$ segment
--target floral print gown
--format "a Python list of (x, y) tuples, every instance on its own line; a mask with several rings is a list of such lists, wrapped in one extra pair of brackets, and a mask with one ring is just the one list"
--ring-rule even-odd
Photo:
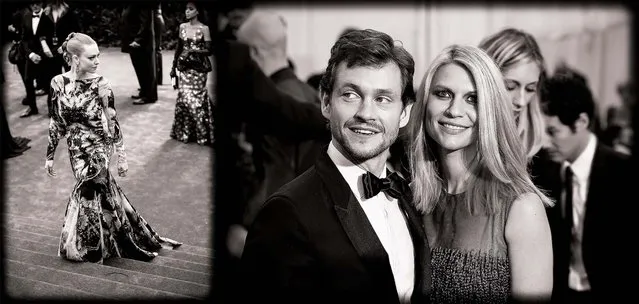
[[(174, 121), (170, 135), (170, 137), (183, 142), (196, 142), (201, 145), (212, 144), (214, 140), (213, 131), (213, 124), (212, 103), (207, 90), (207, 81), (208, 73), (199, 72), (192, 69), (184, 70), (177, 69), (176, 72), (178, 80), (178, 94), (176, 102)], [(182, 44), (182, 55), (185, 51), (198, 50), (202, 50), (206, 48), (206, 44), (203, 34), (202, 27), (197, 28), (192, 37), (188, 36), (185, 25), (180, 25), (179, 38)], [(203, 61), (208, 59), (205, 54), (200, 54), (199, 59)]]
[(107, 80), (101, 76), (89, 79), (73, 80), (64, 75), (58, 75), (51, 80), (52, 105), (50, 112), (49, 141), (47, 151), (47, 160), (53, 161), (56, 148), (60, 139), (66, 136), (72, 170), (76, 181), (67, 204), (60, 240), (58, 255), (69, 260), (102, 263), (103, 259), (114, 256), (145, 260), (155, 257), (163, 242), (177, 247), (180, 243), (159, 236), (140, 215), (131, 204), (109, 171), (110, 158), (115, 151), (122, 161), (125, 157), (122, 133), (115, 114), (113, 93)]

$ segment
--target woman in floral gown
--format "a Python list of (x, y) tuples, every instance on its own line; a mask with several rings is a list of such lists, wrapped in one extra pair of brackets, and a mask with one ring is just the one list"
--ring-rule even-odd
[(71, 33), (61, 47), (65, 59), (71, 66), (70, 71), (56, 76), (51, 81), (52, 106), (50, 110), (49, 140), (45, 168), (50, 177), (56, 175), (53, 165), (55, 151), (60, 139), (66, 136), (72, 170), (77, 181), (72, 191), (66, 210), (61, 236), (58, 255), (73, 261), (85, 261), (102, 263), (103, 259), (113, 256), (147, 260), (157, 256), (157, 251), (162, 248), (161, 243), (167, 243), (175, 247), (181, 243), (160, 236), (151, 228), (130, 203), (109, 171), (110, 160), (114, 152), (118, 155), (118, 176), (125, 177), (128, 169), (121, 130), (116, 115), (114, 104), (114, 96), (109, 83), (105, 78), (95, 73), (99, 62), (99, 51), (96, 42), (89, 36), (79, 33)]
[(187, 2), (185, 13), (188, 22), (180, 24), (178, 43), (170, 75), (174, 83), (174, 88), (178, 88), (178, 93), (175, 111), (175, 116), (170, 137), (183, 142), (196, 142), (201, 145), (212, 144), (214, 140), (213, 131), (213, 125), (212, 102), (209, 97), (207, 89), (207, 81), (208, 73), (213, 69), (208, 57), (211, 53), (211, 35), (208, 27), (199, 20), (199, 11), (193, 2)]

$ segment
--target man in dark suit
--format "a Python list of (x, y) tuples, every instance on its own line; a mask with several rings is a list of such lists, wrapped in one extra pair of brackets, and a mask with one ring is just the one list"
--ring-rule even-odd
[[(17, 10), (12, 16), (12, 23), (8, 26), (9, 36), (15, 43), (19, 44), (20, 53), (24, 54), (23, 48), (21, 40), (22, 38), (22, 34), (21, 32), (23, 28), (22, 23), (23, 25), (25, 15), (32, 13), (29, 7), (25, 7)], [(26, 80), (26, 75), (25, 71), (28, 58), (21, 56), (21, 60), (15, 63), (15, 65), (20, 75), (26, 90)], [(29, 103), (28, 99), (25, 96), (22, 100), (22, 105), (28, 105)]]
[(166, 30), (166, 26), (163, 14), (162, 12), (161, 3), (157, 3), (157, 5), (154, 11), (154, 26), (156, 53), (156, 73), (157, 85), (162, 85), (163, 83), (162, 55), (161, 51), (162, 37)]
[(33, 115), (38, 114), (38, 109), (36, 103), (36, 96), (33, 81), (36, 79), (41, 82), (47, 82), (44, 87), (48, 89), (50, 80), (39, 76), (46, 74), (46, 68), (54, 58), (53, 49), (51, 49), (53, 33), (53, 24), (50, 19), (45, 17), (43, 11), (43, 3), (40, 1), (35, 1), (30, 4), (30, 12), (23, 15), (21, 32), (23, 48), (27, 57), (25, 71), (25, 83), (27, 96), (26, 96), (28, 108), (19, 117), (27, 117)]
[[(70, 69), (70, 67), (65, 61), (62, 54), (58, 50), (71, 32), (81, 32), (81, 28), (78, 17), (72, 8), (65, 2), (61, 0), (54, 0), (49, 3), (45, 9), (45, 13), (43, 14), (43, 18), (47, 18), (53, 25), (53, 35), (51, 39), (51, 49), (54, 56), (51, 60), (48, 60), (47, 65), (43, 66), (45, 78), (45, 83), (47, 83), (47, 87), (53, 77)], [(50, 109), (52, 96), (47, 96), (47, 104)]]
[(321, 101), (322, 114), (329, 120), (332, 139), (313, 167), (275, 193), (266, 201), (249, 230), (241, 262), (243, 273), (245, 295), (281, 303), (423, 303), (430, 291), (430, 253), (419, 215), (413, 205), (408, 184), (396, 173), (387, 172), (386, 162), (391, 144), (395, 141), (400, 128), (407, 124), (412, 103), (415, 97), (412, 85), (414, 62), (411, 55), (386, 34), (371, 30), (355, 31), (341, 37), (332, 48), (326, 75), (322, 80)]
[[(269, 76), (281, 91), (293, 97), (300, 102), (311, 103), (317, 100), (318, 92), (297, 78), (288, 60), (287, 51), (286, 22), (279, 16), (270, 12), (254, 11), (237, 31), (238, 41), (249, 45), (252, 51), (252, 57), (265, 74)], [(326, 143), (313, 140), (301, 142), (294, 141), (284, 137), (260, 134), (260, 130), (257, 127), (254, 131), (255, 143), (254, 150), (261, 154), (259, 158), (263, 163), (264, 171), (263, 191), (254, 200), (258, 203), (251, 208), (248, 223), (264, 200), (282, 186), (289, 182), (312, 166), (321, 149)]]
[(630, 202), (629, 165), (628, 158), (601, 143), (591, 130), (595, 109), (593, 97), (586, 80), (567, 67), (561, 67), (544, 83), (542, 108), (544, 113), (548, 137), (545, 148), (553, 164), (548, 164), (538, 180), (540, 187), (548, 190), (557, 203), (547, 211), (553, 238), (554, 262), (554, 278), (553, 301), (557, 303), (597, 303), (612, 302), (625, 291), (623, 279), (617, 273), (630, 261), (619, 258), (617, 247), (628, 242), (620, 236), (625, 233), (623, 227), (628, 224), (623, 206)]
[(148, 3), (141, 3), (129, 4), (124, 10), (121, 17), (121, 22), (122, 52), (129, 53), (140, 87), (140, 91), (138, 95), (131, 96), (135, 100), (133, 104), (140, 104), (153, 103), (157, 101), (156, 57), (156, 53), (154, 17), (153, 11), (156, 7), (156, 3), (150, 2)]

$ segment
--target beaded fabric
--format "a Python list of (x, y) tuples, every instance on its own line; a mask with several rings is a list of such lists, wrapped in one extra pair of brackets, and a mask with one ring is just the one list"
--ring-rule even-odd
[(468, 209), (463, 194), (444, 194), (442, 199), (432, 213), (426, 216), (425, 226), (431, 249), (431, 256), (433, 290), (431, 297), (431, 303), (506, 303), (510, 295), (510, 269), (504, 232), (508, 212), (511, 204), (505, 204), (503, 208), (494, 214), (484, 214), (472, 215)]

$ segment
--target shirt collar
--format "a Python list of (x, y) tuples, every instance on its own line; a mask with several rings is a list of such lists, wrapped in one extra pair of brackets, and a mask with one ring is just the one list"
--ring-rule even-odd
[(597, 140), (596, 136), (590, 133), (588, 143), (585, 148), (582, 152), (573, 163), (566, 162), (565, 160), (562, 166), (562, 173), (566, 167), (570, 166), (573, 173), (575, 177), (576, 177), (580, 184), (585, 181), (587, 181), (591, 170), (591, 166), (593, 161), (596, 148)]
[[(363, 194), (364, 194), (362, 180), (362, 175), (367, 173), (367, 171), (354, 164), (339, 151), (335, 146), (332, 139), (326, 152), (348, 184), (355, 196), (360, 202), (365, 200)], [(380, 178), (385, 178), (387, 167), (385, 165)]]

